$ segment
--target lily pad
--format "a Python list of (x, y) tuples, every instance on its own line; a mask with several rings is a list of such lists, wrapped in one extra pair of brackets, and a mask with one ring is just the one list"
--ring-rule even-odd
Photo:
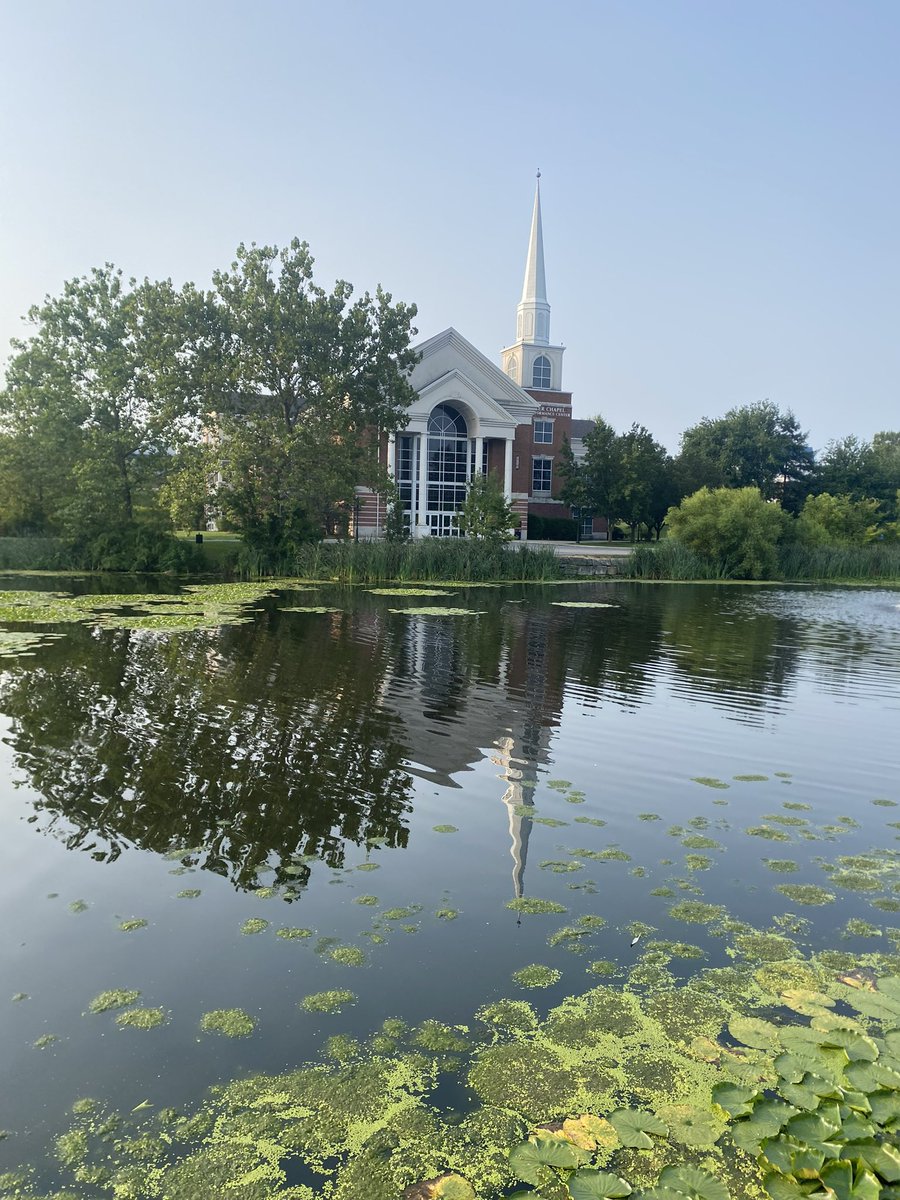
[(668, 1132), (668, 1128), (661, 1120), (651, 1113), (637, 1109), (618, 1109), (608, 1117), (624, 1146), (641, 1149), (651, 1149), (654, 1144), (648, 1135), (665, 1136)]
[(617, 1175), (604, 1171), (587, 1168), (575, 1171), (566, 1181), (572, 1200), (610, 1200), (629, 1196), (632, 1192), (631, 1186)]
[(666, 1167), (661, 1173), (659, 1179), (660, 1185), (674, 1190), (692, 1198), (692, 1200), (731, 1200), (728, 1191), (723, 1183), (707, 1171), (694, 1165), (682, 1164), (683, 1165)]

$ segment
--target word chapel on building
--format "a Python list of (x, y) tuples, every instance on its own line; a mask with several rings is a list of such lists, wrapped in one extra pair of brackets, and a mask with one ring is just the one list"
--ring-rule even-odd
[[(382, 461), (395, 477), (413, 537), (457, 536), (456, 517), (465, 500), (468, 484), (476, 473), (495, 473), (520, 522), (517, 536), (526, 539), (528, 514), (568, 518), (571, 510), (559, 499), (562, 483), (558, 469), (564, 439), (568, 439), (577, 459), (583, 452), (582, 438), (593, 422), (572, 419), (572, 394), (562, 390), (563, 346), (550, 343), (550, 308), (546, 294), (539, 179), (538, 175), (522, 296), (517, 308), (516, 341), (502, 351), (502, 370), (451, 327), (416, 347), (421, 357), (410, 377), (418, 398), (407, 411), (405, 430), (383, 440)], [(359, 536), (380, 537), (385, 516), (384, 501), (369, 489), (359, 488)], [(582, 536), (606, 538), (605, 520), (586, 518)]]

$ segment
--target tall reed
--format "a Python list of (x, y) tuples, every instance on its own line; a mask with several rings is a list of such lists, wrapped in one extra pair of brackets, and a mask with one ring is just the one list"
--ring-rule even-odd
[(372, 542), (312, 544), (299, 552), (293, 565), (294, 571), (303, 578), (329, 580), (350, 584), (355, 583), (449, 581), (464, 582), (527, 581), (563, 578), (562, 566), (551, 548), (533, 550), (525, 546), (493, 546), (467, 539), (431, 539), (405, 543)]

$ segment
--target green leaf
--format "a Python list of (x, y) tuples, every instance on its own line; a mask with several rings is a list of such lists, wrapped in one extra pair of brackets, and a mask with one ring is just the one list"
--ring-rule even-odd
[(784, 1131), (788, 1136), (802, 1142), (814, 1144), (826, 1141), (839, 1131), (841, 1126), (840, 1117), (834, 1123), (830, 1118), (830, 1114), (826, 1114), (821, 1110), (811, 1113), (804, 1113), (792, 1118), (786, 1125)]
[(900, 1029), (892, 1029), (884, 1033), (884, 1040), (886, 1047), (890, 1054), (894, 1055), (895, 1057), (900, 1058)]
[(728, 1031), (735, 1040), (749, 1047), (769, 1050), (777, 1048), (780, 1044), (778, 1027), (770, 1022), (758, 1018), (735, 1016), (728, 1023)]
[(654, 1115), (643, 1110), (629, 1109), (619, 1109), (608, 1116), (623, 1145), (630, 1148), (651, 1149), (653, 1144), (648, 1134), (664, 1136), (669, 1132), (667, 1126)]
[(692, 1165), (669, 1166), (661, 1172), (659, 1181), (662, 1186), (673, 1189), (697, 1200), (730, 1200), (729, 1192), (723, 1183), (704, 1169)]
[(606, 1200), (629, 1196), (632, 1191), (631, 1186), (617, 1175), (604, 1171), (589, 1169), (583, 1169), (577, 1171), (569, 1177), (567, 1184), (572, 1200)]
[(800, 1169), (818, 1172), (827, 1158), (824, 1151), (818, 1151), (782, 1135), (768, 1140), (763, 1148), (763, 1156), (768, 1163), (785, 1174), (791, 1174)]
[(848, 1200), (852, 1196), (853, 1180), (853, 1166), (851, 1162), (842, 1159), (831, 1163), (821, 1171), (821, 1181), (834, 1191), (839, 1200)]
[(712, 1092), (713, 1100), (733, 1117), (740, 1117), (752, 1112), (754, 1102), (760, 1095), (759, 1089), (754, 1089), (727, 1082), (721, 1082), (714, 1085)]
[(641, 1192), (637, 1200), (684, 1200), (684, 1194), (666, 1187), (659, 1186), (655, 1186)]
[(885, 1125), (900, 1120), (900, 1094), (888, 1091), (883, 1091), (870, 1094), (868, 1098), (871, 1106), (872, 1117), (880, 1124)]
[(852, 1112), (844, 1117), (841, 1128), (841, 1137), (846, 1142), (869, 1141), (875, 1134), (875, 1126), (858, 1113)]
[(894, 1021), (900, 1016), (900, 1000), (886, 994), (865, 989), (848, 989), (844, 997), (849, 1005), (865, 1015), (881, 1020)]
[(766, 1191), (773, 1200), (802, 1200), (807, 1195), (796, 1182), (778, 1173), (773, 1173), (765, 1177), (763, 1184)]
[(841, 1048), (845, 1051), (850, 1061), (858, 1061), (873, 1062), (878, 1056), (877, 1046), (872, 1039), (860, 1033), (851, 1030), (838, 1028), (822, 1033), (822, 1046)]
[(900, 1182), (900, 1152), (889, 1143), (879, 1143), (867, 1140), (847, 1142), (843, 1147), (841, 1156), (854, 1160), (859, 1160), (867, 1167), (881, 1176), (886, 1182), (893, 1183)]
[(568, 1169), (577, 1167), (590, 1159), (590, 1155), (567, 1141), (555, 1137), (536, 1136), (514, 1147), (510, 1153), (510, 1168), (516, 1177), (529, 1183), (540, 1184), (545, 1179), (541, 1167), (552, 1167)]
[(857, 1092), (844, 1087), (843, 1092), (843, 1100), (844, 1104), (855, 1111), (866, 1114), (870, 1114), (872, 1110), (868, 1096), (862, 1092)]
[(836, 1097), (840, 1095), (840, 1091), (835, 1083), (811, 1072), (807, 1072), (798, 1084), (781, 1082), (779, 1090), (786, 1100), (798, 1108), (811, 1111), (817, 1108), (821, 1097)]

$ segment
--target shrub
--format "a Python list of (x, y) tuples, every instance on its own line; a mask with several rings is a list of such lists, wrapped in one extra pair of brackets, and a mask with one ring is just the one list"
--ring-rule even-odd
[(877, 536), (880, 507), (877, 501), (872, 499), (854, 500), (850, 495), (832, 495), (826, 492), (815, 496), (808, 496), (796, 523), (797, 540), (802, 544), (811, 546), (826, 545), (854, 545), (871, 541)]
[(777, 570), (777, 547), (790, 519), (777, 504), (765, 501), (758, 489), (750, 487), (737, 489), (703, 487), (670, 510), (667, 517), (670, 536), (716, 568), (721, 577), (741, 579), (762, 579), (771, 577)]
[(529, 538), (540, 540), (575, 540), (577, 529), (575, 520), (568, 517), (545, 517), (529, 513), (527, 530)]

